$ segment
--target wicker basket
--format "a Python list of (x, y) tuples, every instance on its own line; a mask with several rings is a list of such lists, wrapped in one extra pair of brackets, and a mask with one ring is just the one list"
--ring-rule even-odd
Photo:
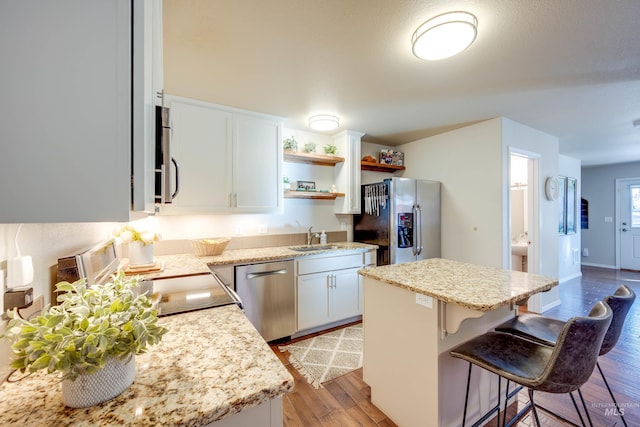
[(192, 246), (197, 257), (198, 256), (213, 256), (222, 254), (222, 253), (227, 246), (230, 241), (230, 238), (218, 238), (214, 239), (209, 239), (191, 240)]

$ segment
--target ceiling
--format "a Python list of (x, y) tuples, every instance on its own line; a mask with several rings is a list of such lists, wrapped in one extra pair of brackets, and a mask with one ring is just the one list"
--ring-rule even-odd
[[(445, 1), (391, 0), (164, 0), (164, 39), (165, 89), (169, 93), (286, 117), (285, 128), (307, 129), (308, 116), (321, 113), (337, 114), (341, 119), (341, 128), (366, 132), (364, 140), (391, 146), (409, 142), (477, 122), (502, 116), (559, 137), (561, 154), (580, 159), (585, 166), (640, 160), (640, 127), (634, 128), (632, 122), (640, 117), (640, 0), (451, 0)], [(440, 13), (461, 9), (475, 14), (478, 20), (478, 35), (473, 45), (457, 56), (437, 62), (422, 61), (411, 54), (411, 35), (422, 22)]]

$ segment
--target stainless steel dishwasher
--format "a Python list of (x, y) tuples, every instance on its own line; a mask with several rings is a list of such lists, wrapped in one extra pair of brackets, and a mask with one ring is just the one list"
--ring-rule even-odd
[(236, 266), (235, 273), (235, 288), (243, 303), (245, 314), (266, 341), (270, 341), (290, 336), (296, 331), (295, 302), (294, 264), (292, 259), (282, 261)]

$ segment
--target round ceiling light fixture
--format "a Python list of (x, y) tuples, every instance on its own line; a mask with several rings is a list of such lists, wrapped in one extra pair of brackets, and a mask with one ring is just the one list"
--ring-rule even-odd
[(455, 55), (461, 52), (471, 45), (475, 39), (477, 34), (477, 20), (475, 16), (467, 12), (458, 11), (441, 14), (424, 22), (414, 33), (412, 37), (412, 48), (414, 55), (421, 59), (428, 60), (438, 60), (447, 58)]
[(331, 115), (314, 115), (309, 118), (309, 125), (311, 129), (318, 131), (330, 131), (339, 128), (339, 118), (335, 116)]

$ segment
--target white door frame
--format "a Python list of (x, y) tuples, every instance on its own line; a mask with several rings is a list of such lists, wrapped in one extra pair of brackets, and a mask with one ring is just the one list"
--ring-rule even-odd
[(618, 270), (621, 268), (621, 212), (620, 203), (622, 202), (622, 198), (620, 196), (624, 186), (632, 182), (640, 181), (640, 177), (633, 178), (616, 178), (615, 181), (616, 186), (615, 197), (615, 222), (616, 226), (615, 241), (615, 265)]
[[(508, 176), (507, 185), (510, 191), (507, 191), (508, 221), (508, 232), (505, 238), (506, 240), (505, 245), (511, 253), (511, 194), (510, 187), (511, 165), (511, 155), (517, 155), (528, 158), (528, 180), (527, 184), (528, 190), (528, 199), (527, 203), (528, 213), (527, 229), (530, 243), (528, 251), (528, 256), (527, 269), (529, 273), (539, 274), (541, 270), (540, 259), (540, 224), (541, 214), (540, 209), (539, 166), (540, 154), (524, 150), (514, 147), (508, 147)], [(540, 295), (536, 294), (529, 298), (528, 309), (535, 312), (540, 312), (541, 306)], [(509, 256), (508, 268), (511, 268), (511, 256)]]

